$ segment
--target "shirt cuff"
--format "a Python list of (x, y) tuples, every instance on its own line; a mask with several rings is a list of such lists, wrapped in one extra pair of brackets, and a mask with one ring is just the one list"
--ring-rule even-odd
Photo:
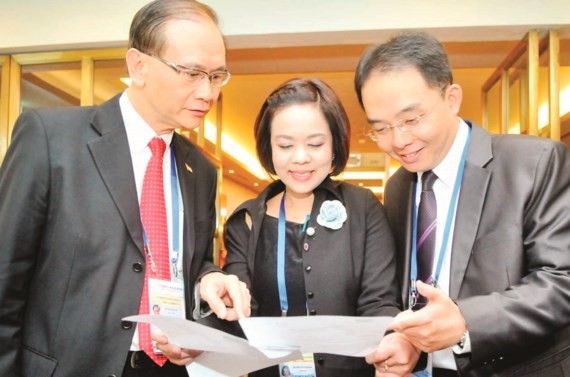
[(453, 352), (456, 354), (462, 354), (471, 353), (471, 349), (470, 336), (468, 330), (465, 334), (465, 342), (463, 347), (461, 347), (457, 344), (452, 347)]
[(201, 299), (200, 290), (200, 282), (195, 284), (193, 295), (194, 293), (194, 303), (195, 307), (193, 308), (192, 315), (193, 319), (196, 320), (204, 318), (208, 316), (213, 313), (206, 301)]

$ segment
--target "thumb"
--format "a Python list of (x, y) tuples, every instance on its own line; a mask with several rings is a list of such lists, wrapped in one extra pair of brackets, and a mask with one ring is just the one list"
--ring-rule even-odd
[(398, 331), (401, 330), (401, 323), (407, 321), (407, 320), (411, 315), (413, 318), (414, 312), (411, 310), (405, 310), (396, 315), (393, 321), (388, 325), (386, 329), (389, 331), (390, 330)]
[(430, 285), (418, 280), (416, 283), (416, 287), (419, 293), (423, 296), (427, 298), (429, 302), (436, 301), (441, 297), (445, 297), (446, 296), (445, 292), (431, 285)]
[(161, 329), (153, 325), (151, 325), (151, 339), (158, 343), (165, 344), (169, 343), (168, 342), (168, 337), (163, 333)]

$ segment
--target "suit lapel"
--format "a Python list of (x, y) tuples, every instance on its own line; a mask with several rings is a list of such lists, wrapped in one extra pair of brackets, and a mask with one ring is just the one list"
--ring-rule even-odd
[(120, 110), (118, 96), (102, 105), (96, 110), (92, 125), (100, 134), (100, 137), (87, 143), (101, 177), (119, 211), (133, 241), (143, 255), (143, 247), (140, 214), (133, 169), (125, 128)]
[[(412, 216), (408, 215), (400, 217), (406, 220), (406, 222), (402, 227), (404, 230), (404, 249), (406, 252), (404, 256), (404, 265), (400, 268), (403, 268), (403, 276), (410, 276), (410, 272), (412, 260), (412, 230), (413, 232)], [(402, 195), (405, 195), (404, 199), (400, 203), (406, 203), (406, 205), (402, 210), (409, 214), (411, 214), (414, 210), (414, 188), (416, 184), (416, 174), (412, 174), (408, 173), (404, 182), (404, 186), (402, 189)], [(405, 289), (402, 299), (403, 301), (404, 307), (408, 307), (410, 287), (410, 280), (408, 277), (402, 284), (402, 288)]]
[(404, 168), (400, 168), (388, 182), (385, 200), (388, 215), (392, 229), (394, 233), (397, 247), (397, 271), (401, 285), (401, 297), (404, 308), (408, 308), (408, 300), (410, 284), (411, 248), (412, 242), (412, 218), (414, 197), (413, 199), (414, 188), (416, 181), (416, 174), (408, 172)]
[(195, 251), (195, 224), (194, 220), (195, 206), (194, 199), (192, 195), (195, 191), (196, 180), (194, 170), (193, 162), (191, 158), (190, 148), (183, 141), (181, 136), (175, 133), (172, 142), (174, 149), (179, 183), (184, 211), (183, 234), (183, 241), (184, 265), (189, 267)]
[(477, 126), (469, 124), (472, 130), (472, 134), (457, 208), (451, 260), (450, 295), (451, 299), (457, 299), (461, 288), (476, 236), (491, 175), (490, 170), (484, 167), (492, 158), (491, 139), (490, 135)]

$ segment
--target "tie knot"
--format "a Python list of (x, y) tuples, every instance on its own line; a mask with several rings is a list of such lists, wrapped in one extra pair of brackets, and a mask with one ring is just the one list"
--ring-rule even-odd
[(422, 174), (422, 191), (431, 191), (433, 190), (433, 186), (435, 182), (437, 179), (437, 175), (430, 170), (431, 171), (427, 171)]
[(148, 145), (151, 150), (153, 156), (157, 156), (161, 158), (162, 158), (166, 149), (166, 144), (164, 140), (162, 138), (158, 137), (154, 137), (149, 143)]

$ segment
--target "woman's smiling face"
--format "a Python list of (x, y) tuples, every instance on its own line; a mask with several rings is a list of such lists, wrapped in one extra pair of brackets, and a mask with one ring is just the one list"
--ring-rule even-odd
[(333, 156), (332, 135), (325, 117), (317, 103), (307, 103), (287, 106), (281, 109), (275, 114), (271, 126), (271, 144), (273, 165), (276, 173), (287, 188), (288, 195), (295, 195), (301, 197), (311, 195), (313, 191), (328, 175), (331, 169)]

